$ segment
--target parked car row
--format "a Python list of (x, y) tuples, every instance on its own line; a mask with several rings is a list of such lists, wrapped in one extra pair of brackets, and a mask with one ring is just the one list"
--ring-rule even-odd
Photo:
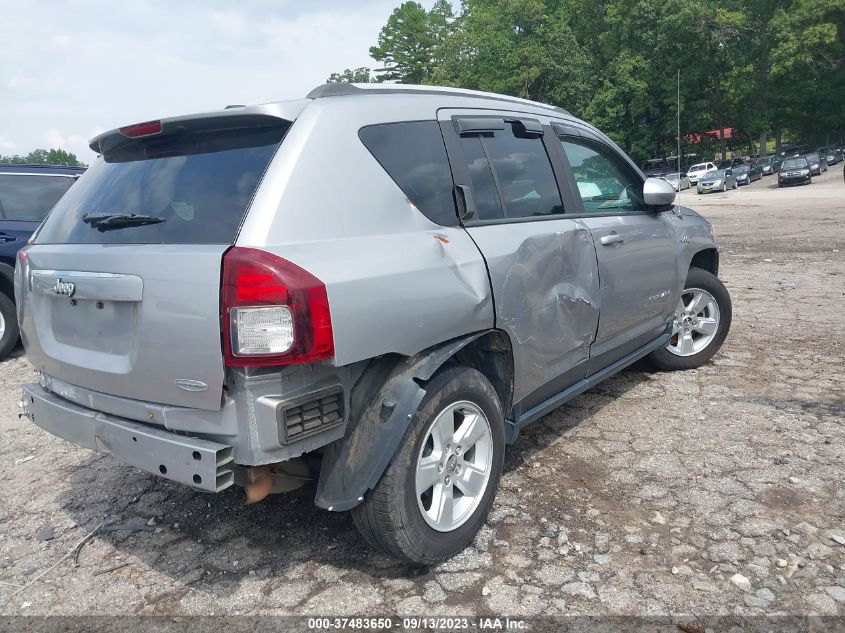
[[(669, 173), (660, 176), (679, 191), (695, 185), (699, 194), (732, 189), (760, 180), (766, 176), (778, 174), (780, 185), (800, 183), (809, 184), (812, 177), (828, 170), (829, 165), (834, 165), (843, 160), (843, 150), (835, 146), (823, 147), (814, 152), (808, 152), (806, 146), (793, 146), (785, 149), (778, 154), (769, 154), (755, 161), (736, 158), (710, 162), (703, 162), (692, 165), (686, 172)], [(789, 171), (789, 175), (780, 177), (785, 165)]]

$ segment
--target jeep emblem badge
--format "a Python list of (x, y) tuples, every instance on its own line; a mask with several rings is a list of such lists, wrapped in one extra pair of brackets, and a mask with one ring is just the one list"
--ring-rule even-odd
[(208, 390), (208, 385), (205, 383), (200, 381), (189, 379), (177, 379), (175, 382), (180, 389), (191, 392), (203, 392)]
[(57, 295), (72, 297), (75, 292), (75, 284), (71, 282), (63, 282), (59, 277), (55, 284), (50, 290)]

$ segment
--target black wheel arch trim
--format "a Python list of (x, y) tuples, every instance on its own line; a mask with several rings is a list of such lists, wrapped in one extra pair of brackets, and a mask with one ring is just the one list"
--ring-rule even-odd
[(347, 511), (359, 504), (368, 490), (374, 488), (394, 457), (426, 392), (425, 385), (440, 367), (461, 350), (490, 331), (486, 330), (457, 338), (409, 357), (375, 359), (365, 370), (353, 389), (347, 431), (344, 438), (328, 446), (324, 451), (315, 502), (317, 506), (333, 511)]

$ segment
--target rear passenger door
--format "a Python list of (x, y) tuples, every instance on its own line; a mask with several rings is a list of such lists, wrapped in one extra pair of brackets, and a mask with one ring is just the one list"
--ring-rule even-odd
[(571, 178), (570, 184), (578, 197), (577, 203), (596, 245), (601, 292), (601, 312), (596, 339), (591, 350), (590, 373), (598, 370), (653, 340), (665, 329), (671, 318), (678, 300), (678, 250), (674, 226), (670, 218), (671, 212), (657, 212), (643, 203), (643, 179), (619, 151), (586, 129), (573, 133), (572, 128), (555, 125), (561, 150)]
[(507, 332), (513, 344), (515, 380), (515, 412), (517, 416), (583, 378), (598, 320), (598, 280), (595, 250), (590, 232), (582, 220), (566, 218), (565, 213), (574, 203), (567, 189), (561, 190), (545, 143), (557, 141), (546, 122), (535, 116), (496, 111), (446, 110), (439, 112), (462, 214), (462, 223), (486, 259), (493, 292), (497, 327)]

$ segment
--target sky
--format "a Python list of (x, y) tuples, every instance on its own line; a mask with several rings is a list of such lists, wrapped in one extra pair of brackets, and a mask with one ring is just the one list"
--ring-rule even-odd
[(61, 148), (76, 154), (79, 159), (90, 163), (96, 156), (88, 147), (88, 139), (107, 129), (166, 116), (218, 109), (230, 104), (251, 104), (302, 97), (335, 71), (363, 66), (378, 66), (367, 53), (399, 0), (134, 0), (128, 2), (109, 0), (0, 0), (0, 129), (0, 154), (25, 154), (36, 148)]

